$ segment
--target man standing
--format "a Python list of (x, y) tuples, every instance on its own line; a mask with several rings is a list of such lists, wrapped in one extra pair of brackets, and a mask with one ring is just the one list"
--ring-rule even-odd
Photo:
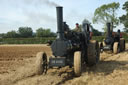
[(76, 23), (76, 25), (75, 29), (72, 30), (76, 32), (81, 32), (81, 29), (78, 23)]

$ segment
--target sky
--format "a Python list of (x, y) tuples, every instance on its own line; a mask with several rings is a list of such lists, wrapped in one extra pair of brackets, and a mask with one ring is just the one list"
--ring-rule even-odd
[[(128, 0), (0, 0), (0, 33), (5, 33), (12, 30), (16, 30), (17, 31), (19, 27), (24, 26), (32, 27), (33, 31), (35, 32), (38, 28), (42, 27), (45, 28), (49, 28), (53, 31), (56, 32), (57, 28), (56, 15), (56, 6), (63, 6), (63, 20), (66, 21), (70, 28), (72, 29), (75, 27), (75, 23), (80, 23), (80, 25), (85, 18), (91, 22), (92, 22), (92, 18), (96, 8), (100, 7), (101, 5), (110, 3), (115, 2), (119, 2), (120, 4), (120, 8), (117, 12), (117, 16), (121, 16), (121, 15), (126, 13), (124, 12), (126, 11), (122, 10), (122, 5)], [(100, 31), (104, 31), (101, 29), (103, 28), (103, 24), (99, 23), (97, 24), (92, 24), (94, 28)], [(114, 30), (121, 29), (121, 30), (125, 27), (121, 24)]]

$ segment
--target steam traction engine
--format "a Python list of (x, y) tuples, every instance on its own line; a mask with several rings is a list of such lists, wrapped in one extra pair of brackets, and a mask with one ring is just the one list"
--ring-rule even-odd
[(119, 29), (117, 33), (114, 33), (111, 27), (112, 27), (111, 24), (112, 23), (107, 23), (107, 33), (105, 38), (103, 42), (101, 44), (100, 42), (100, 47), (101, 51), (110, 52), (110, 51), (116, 54), (120, 52), (125, 50), (125, 41), (123, 37), (122, 39), (122, 36), (120, 32), (120, 31)]
[(74, 72), (76, 76), (80, 76), (81, 75), (81, 71), (82, 67), (86, 64), (89, 66), (92, 66), (98, 63), (100, 54), (99, 55), (99, 51), (100, 51), (98, 42), (94, 40), (90, 40), (89, 30), (87, 30), (89, 26), (89, 24), (85, 22), (82, 23), (82, 32), (76, 32), (69, 29), (67, 24), (64, 22), (63, 21), (63, 8), (61, 7), (56, 7), (57, 11), (57, 36), (56, 40), (52, 42), (50, 46), (51, 46), (53, 56), (52, 56), (48, 58), (45, 52), (41, 52), (37, 53), (37, 59), (36, 61), (38, 65), (37, 72), (38, 74), (42, 74), (42, 73), (47, 71), (47, 68), (59, 67), (60, 68), (66, 66), (70, 66), (68, 67), (74, 68)]

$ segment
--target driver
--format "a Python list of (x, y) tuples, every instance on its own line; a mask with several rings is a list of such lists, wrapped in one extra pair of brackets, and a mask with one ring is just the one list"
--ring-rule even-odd
[(81, 32), (81, 29), (78, 23), (76, 23), (76, 25), (75, 29), (72, 30), (76, 32)]

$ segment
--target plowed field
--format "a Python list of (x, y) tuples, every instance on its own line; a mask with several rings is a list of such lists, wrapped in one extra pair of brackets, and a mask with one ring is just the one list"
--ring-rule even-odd
[(128, 85), (128, 45), (127, 43), (126, 51), (115, 55), (116, 54), (101, 53), (101, 57), (100, 60), (101, 60), (97, 65), (90, 68), (86, 67), (83, 71), (82, 76), (78, 77), (74, 77), (73, 73), (73, 69), (66, 67), (59, 69), (49, 69), (47, 74), (40, 75), (36, 75), (35, 62), (36, 57), (36, 53), (41, 51), (45, 51), (48, 55), (49, 57), (51, 54), (51, 50), (48, 46), (44, 45), (0, 45), (0, 85)]

